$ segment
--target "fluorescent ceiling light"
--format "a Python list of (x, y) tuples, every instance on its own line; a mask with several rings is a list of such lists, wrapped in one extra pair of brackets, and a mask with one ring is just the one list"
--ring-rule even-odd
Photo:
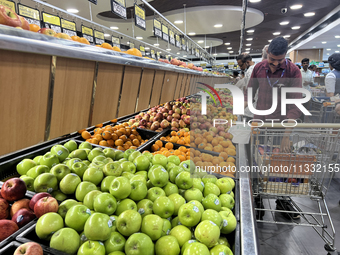
[(268, 42), (271, 42), (273, 40), (268, 40)]
[(229, 53), (233, 53), (235, 51), (229, 51)]
[(289, 23), (289, 21), (285, 21), (278, 24), (282, 25), (288, 25)]
[(335, 51), (335, 53), (339, 53), (340, 51)]
[(286, 38), (289, 38), (291, 36), (289, 35), (286, 35), (282, 37)]
[(254, 38), (248, 38), (245, 40), (250, 41), (254, 40), (252, 39)]
[(142, 40), (143, 38), (144, 37), (139, 37), (139, 36), (135, 38), (138, 40)]
[(282, 33), (280, 32), (274, 32), (273, 35), (280, 35)]
[(225, 45), (230, 45), (230, 43), (225, 43)]
[(327, 55), (330, 55), (328, 52)]
[(340, 35), (336, 35), (335, 38), (339, 39), (340, 37)]
[(326, 44), (328, 42), (325, 41), (323, 42), (322, 43), (322, 44)]
[(182, 56), (185, 57), (187, 57), (187, 55)]
[(181, 20), (177, 20), (173, 22), (176, 24), (182, 24), (184, 22)]
[(145, 47), (145, 50), (149, 50), (150, 48), (149, 47)]
[(154, 46), (158, 46), (160, 45), (156, 43), (155, 45), (154, 43)]
[(197, 34), (195, 32), (191, 32), (187, 34), (190, 35), (192, 36)]
[(221, 24), (215, 24), (214, 27), (217, 28), (223, 27), (223, 25)]
[(131, 42), (127, 42), (128, 46), (130, 43)]
[(80, 10), (69, 8), (71, 9), (67, 9), (67, 12), (74, 13), (78, 13), (79, 11)]
[(292, 27), (293, 30), (297, 30), (300, 29), (300, 26), (296, 26)]
[(211, 46), (205, 46), (204, 48), (206, 49), (210, 47)]
[(302, 5), (301, 4), (298, 4), (290, 6), (290, 9), (295, 10), (302, 8)]
[(331, 51), (331, 49), (327, 49), (327, 51)]
[(247, 51), (244, 53), (248, 54), (251, 52)]
[(252, 45), (253, 44), (246, 44), (247, 47), (248, 45), (248, 47)]
[(200, 40), (198, 41), (196, 42), (198, 43), (204, 43), (204, 40)]
[(248, 51), (251, 49), (249, 48), (244, 49), (247, 51)]
[(213, 53), (213, 56), (217, 56), (216, 52), (214, 55)]
[(167, 51), (171, 51), (171, 49), (166, 49)]
[(310, 17), (315, 15), (315, 12), (307, 12), (309, 13), (305, 13), (304, 16), (306, 17)]
[(314, 48), (316, 48), (316, 46), (311, 47)]
[(106, 34), (105, 32), (104, 36), (106, 37), (110, 36), (110, 34)]
[(178, 56), (180, 53), (181, 52), (177, 52)]
[(340, 47), (340, 43), (339, 45), (336, 46), (339, 47)]
[(115, 26), (111, 26), (110, 29), (116, 30), (120, 29), (119, 28)]
[(254, 3), (260, 2), (262, 0), (249, 0), (249, 2)]
[(254, 33), (255, 30), (253, 29), (245, 31), (248, 33)]
[(227, 47), (228, 50), (231, 50), (233, 48), (231, 47)]

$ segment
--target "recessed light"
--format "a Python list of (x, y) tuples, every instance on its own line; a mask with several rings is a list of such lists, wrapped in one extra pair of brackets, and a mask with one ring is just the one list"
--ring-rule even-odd
[(339, 47), (340, 47), (340, 43), (339, 45), (336, 46)]
[(292, 27), (293, 30), (297, 30), (300, 29), (300, 26), (296, 26)]
[(180, 52), (177, 52), (178, 55), (180, 55)]
[(223, 27), (223, 25), (221, 24), (215, 24), (214, 27), (217, 28)]
[(198, 41), (196, 42), (198, 43), (204, 43), (204, 40), (200, 40)]
[(248, 54), (251, 52), (247, 51), (244, 53)]
[(289, 23), (289, 21), (285, 21), (278, 24), (282, 25), (288, 25)]
[(111, 26), (110, 29), (116, 30), (120, 29), (119, 28), (115, 26)]
[(286, 38), (289, 38), (291, 36), (289, 35), (286, 35), (282, 37)]
[(149, 50), (150, 48), (149, 47), (145, 47), (145, 50)]
[(244, 49), (247, 51), (248, 51), (251, 49), (249, 48)]
[(328, 52), (327, 55), (330, 55)]
[(214, 55), (213, 53), (213, 56), (217, 56), (216, 52)]
[(340, 37), (340, 35), (336, 35), (335, 38), (339, 39)]
[(305, 13), (304, 16), (306, 17), (310, 17), (315, 15), (315, 12), (307, 12), (309, 13)]
[(323, 42), (322, 43), (322, 44), (326, 44), (328, 42), (325, 41)]
[(255, 30), (253, 29), (245, 31), (248, 33), (254, 33)]
[(280, 35), (282, 33), (280, 32), (274, 32), (273, 35)]
[(230, 43), (225, 43), (225, 45), (230, 45)]
[(137, 40), (142, 40), (144, 38), (142, 37), (136, 37)]
[(110, 34), (104, 34), (105, 38), (106, 37), (110, 36)]
[(205, 46), (204, 48), (206, 49), (210, 47), (211, 46)]
[(254, 3), (260, 2), (262, 0), (249, 0), (249, 2)]
[(74, 9), (70, 8), (72, 9), (67, 9), (67, 12), (74, 13), (78, 13), (79, 11), (80, 10)]
[(335, 53), (339, 53), (340, 51), (335, 51)]
[(167, 51), (171, 51), (171, 49), (166, 49)]
[(185, 57), (187, 57), (187, 55), (182, 56)]
[(254, 38), (248, 38), (245, 40), (250, 41), (254, 40), (252, 39)]
[(229, 53), (233, 53), (235, 51), (229, 51)]
[(327, 51), (331, 51), (331, 49), (327, 49)]
[(128, 46), (130, 43), (131, 42), (127, 42)]
[(298, 4), (290, 6), (290, 9), (295, 10), (302, 8), (302, 5), (301, 4)]
[(156, 43), (155, 45), (154, 43), (154, 46), (158, 46), (160, 45)]
[(177, 20), (173, 22), (176, 24), (182, 24), (184, 22), (181, 20)]
[(248, 45), (248, 47), (252, 45), (253, 44), (246, 44), (247, 47)]
[(197, 34), (195, 32), (191, 32), (187, 34), (190, 35), (192, 36)]
[(231, 50), (233, 48), (231, 47), (227, 47), (228, 50)]

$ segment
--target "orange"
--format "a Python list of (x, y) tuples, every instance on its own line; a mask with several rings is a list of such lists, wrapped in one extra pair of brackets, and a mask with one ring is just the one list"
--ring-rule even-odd
[(235, 156), (236, 154), (236, 153), (235, 149), (232, 149), (228, 148), (227, 151), (228, 155)]
[(75, 41), (79, 42), (80, 37), (78, 36), (71, 36), (71, 38), (74, 42)]
[(182, 154), (181, 153), (179, 150), (175, 150), (174, 154), (178, 156)]
[(118, 151), (119, 150), (124, 151), (124, 147), (120, 146), (117, 146)]
[(101, 123), (94, 126), (98, 128), (104, 127), (103, 126), (103, 124)]
[(83, 134), (81, 133), (87, 130), (85, 129), (81, 129), (83, 130), (79, 130), (78, 133), (81, 134)]
[(91, 139), (93, 144), (98, 144), (100, 142), (95, 138), (93, 138)]
[(140, 57), (142, 57), (142, 56), (141, 52), (137, 49), (135, 48), (134, 48), (127, 50), (126, 53), (132, 55)]
[(102, 128), (95, 128), (94, 130), (94, 134), (100, 134), (102, 130), (100, 129)]
[(102, 137), (107, 140), (111, 139), (112, 137), (111, 133), (107, 131), (102, 133)]
[(108, 140), (107, 141), (108, 145), (112, 147), (115, 145), (114, 142), (114, 140), (110, 139)]
[(178, 156), (181, 162), (182, 162), (186, 160), (186, 157), (182, 155), (180, 155)]
[(176, 134), (176, 131), (171, 131), (170, 135), (171, 133), (171, 136), (176, 136), (177, 132)]
[(124, 144), (123, 140), (119, 139), (118, 138), (115, 142), (115, 145), (118, 146), (122, 146)]
[(160, 140), (163, 141), (167, 141), (166, 137), (161, 137)]
[(112, 123), (116, 123), (117, 121), (117, 119), (115, 119), (111, 120)]
[(162, 141), (158, 140), (155, 142), (156, 145), (161, 148), (162, 146), (163, 148), (163, 144)]
[(184, 140), (180, 139), (176, 142), (179, 144), (184, 145), (185, 144)]
[(140, 143), (138, 139), (134, 139), (132, 142), (133, 145), (137, 147), (141, 144)]
[(127, 144), (124, 144), (123, 146), (125, 150), (129, 149), (131, 147)]
[(103, 140), (99, 142), (99, 145), (104, 146), (106, 146), (107, 148), (108, 144), (107, 141)]
[(227, 160), (227, 162), (235, 163), (235, 158), (231, 157), (230, 156)]
[(116, 46), (114, 46), (113, 45), (112, 50), (116, 51), (121, 52), (120, 48)]
[(90, 45), (89, 41), (85, 38), (81, 37), (79, 40), (79, 42), (85, 44)]
[(112, 46), (108, 43), (102, 43), (101, 46), (103, 48), (112, 50), (113, 49)]
[(167, 157), (171, 155), (172, 154), (168, 151), (164, 151), (163, 154), (163, 155)]
[(153, 151), (154, 152), (159, 150), (159, 146), (157, 144), (153, 144), (151, 147), (151, 151)]
[(165, 148), (170, 149), (168, 150), (173, 149), (173, 144), (168, 142), (168, 143), (165, 144)]
[(228, 158), (228, 154), (225, 152), (221, 152), (219, 155), (219, 157), (221, 157), (225, 160)]
[(38, 32), (40, 29), (40, 27), (38, 25), (34, 24), (29, 24), (29, 30), (34, 32)]
[(114, 141), (118, 139), (118, 135), (115, 133), (113, 133), (112, 136), (112, 138)]
[(103, 139), (102, 135), (100, 134), (95, 134), (94, 136), (98, 141), (102, 141)]
[(90, 139), (91, 138), (91, 134), (87, 131), (83, 131), (81, 135), (82, 137), (82, 138), (86, 139)]
[(137, 147), (135, 146), (131, 146), (130, 149), (135, 149), (136, 151)]

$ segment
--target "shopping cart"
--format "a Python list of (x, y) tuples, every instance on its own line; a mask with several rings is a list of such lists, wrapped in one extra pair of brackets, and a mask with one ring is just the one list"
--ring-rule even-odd
[[(311, 227), (318, 233), (325, 243), (325, 249), (331, 254), (335, 253), (334, 240), (335, 242), (335, 231), (325, 198), (328, 189), (335, 172), (340, 172), (340, 164), (338, 161), (338, 156), (334, 157), (340, 149), (340, 124), (311, 124), (301, 123), (289, 132), (281, 126), (274, 124), (265, 125), (261, 127), (253, 127), (251, 139), (251, 165), (252, 186), (256, 204), (255, 209), (257, 216), (257, 222)], [(307, 212), (303, 210), (293, 201), (291, 197), (300, 197), (297, 199), (309, 199), (316, 202), (318, 208), (316, 212)], [(279, 210), (273, 209), (269, 199), (276, 199), (296, 208), (297, 212), (293, 212), (288, 210)], [(291, 149), (291, 153), (281, 153), (279, 148), (283, 137), (289, 138)], [(287, 221), (280, 220), (279, 215), (283, 213), (291, 220)], [(294, 220), (291, 213), (297, 213), (301, 216), (299, 220)], [(264, 199), (268, 199), (268, 209), (263, 207)], [(265, 221), (263, 217), (265, 212), (267, 212)], [(329, 224), (330, 229), (326, 229)]]
[(320, 87), (322, 88), (311, 88), (311, 91), (312, 97), (322, 97), (326, 95), (325, 87)]
[(306, 116), (306, 122), (313, 123), (334, 123), (335, 113), (335, 109), (334, 102), (331, 102), (329, 97), (312, 97), (311, 101), (310, 99), (309, 112), (313, 115), (309, 116)]

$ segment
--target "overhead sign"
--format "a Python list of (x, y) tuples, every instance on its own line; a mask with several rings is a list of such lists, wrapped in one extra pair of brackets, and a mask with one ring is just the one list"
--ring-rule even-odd
[(130, 49), (135, 48), (135, 47), (134, 43), (131, 42), (129, 43)]
[(135, 5), (134, 7), (135, 11), (135, 25), (140, 28), (144, 30), (146, 30), (146, 25), (145, 18), (146, 20), (145, 10), (136, 4)]
[(120, 39), (117, 37), (112, 36), (112, 42), (113, 46), (115, 46), (119, 48), (120, 48)]
[(115, 14), (124, 19), (127, 19), (126, 5), (125, 0), (111, 0), (111, 12)]
[(162, 38), (162, 26), (161, 22), (156, 19), (153, 20), (154, 34), (157, 38), (158, 37)]
[(42, 18), (44, 25), (45, 28), (49, 28), (53, 30), (58, 33), (61, 33), (61, 24), (60, 17), (59, 17), (55, 15), (49, 14), (45, 12), (42, 12)]
[(162, 39), (168, 42), (169, 40), (169, 36), (168, 27), (163, 24), (162, 25)]
[(151, 50), (151, 57), (154, 59), (156, 59), (155, 52), (154, 50)]
[(141, 46), (139, 47), (143, 57), (144, 55), (145, 57), (145, 50), (144, 46)]
[(170, 29), (169, 34), (170, 44), (175, 45), (175, 35), (173, 31), (171, 30)]
[(76, 23), (72, 21), (64, 20), (66, 19), (61, 19), (61, 25), (63, 33), (68, 34), (70, 36), (77, 36), (76, 27)]
[(100, 45), (105, 42), (105, 40), (104, 33), (96, 30), (94, 30), (95, 43), (96, 45)]
[(182, 40), (182, 50), (186, 50), (186, 41), (183, 37), (181, 40)]
[(16, 12), (16, 7), (14, 2), (10, 0), (0, 0), (0, 5), (6, 6), (7, 7), (11, 9), (15, 12)]
[(181, 48), (181, 41), (180, 36), (176, 34), (175, 37), (176, 43), (176, 47)]
[(40, 17), (40, 11), (36, 9), (31, 8), (27, 6), (23, 5), (19, 3), (18, 6), (18, 14), (21, 16), (25, 17), (29, 24), (35, 24), (39, 26), (39, 27), (41, 26)]
[(84, 38), (85, 38), (92, 44), (94, 43), (93, 34), (93, 29), (89, 27), (83, 26), (82, 24), (81, 28), (82, 34)]
[(97, 5), (97, 0), (89, 0), (89, 2), (93, 3), (93, 4)]

